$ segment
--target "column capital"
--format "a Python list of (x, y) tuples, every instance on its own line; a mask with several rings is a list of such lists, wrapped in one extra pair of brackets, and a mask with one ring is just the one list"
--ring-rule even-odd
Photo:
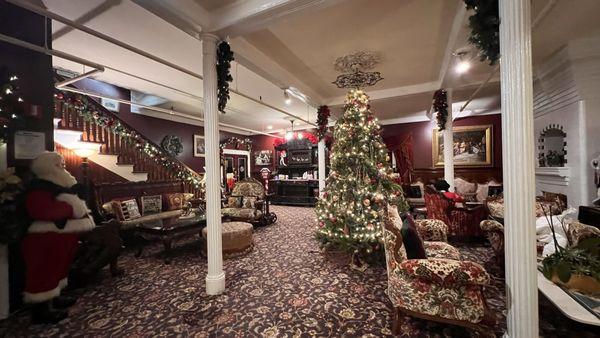
[(218, 41), (222, 39), (217, 35), (213, 33), (208, 33), (208, 32), (206, 33), (202, 33), (201, 32), (200, 37), (204, 43), (204, 41), (208, 42), (212, 42), (216, 43)]

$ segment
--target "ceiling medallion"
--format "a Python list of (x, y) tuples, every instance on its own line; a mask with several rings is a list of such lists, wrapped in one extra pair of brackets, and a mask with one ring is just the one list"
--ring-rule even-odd
[(374, 68), (380, 61), (379, 56), (373, 52), (365, 51), (360, 51), (355, 53), (347, 55), (337, 58), (334, 64), (334, 68), (338, 71), (346, 74), (339, 75), (336, 80), (332, 83), (337, 85), (338, 88), (358, 88), (375, 85), (378, 82), (383, 79), (380, 72), (366, 72), (363, 70), (369, 70)]

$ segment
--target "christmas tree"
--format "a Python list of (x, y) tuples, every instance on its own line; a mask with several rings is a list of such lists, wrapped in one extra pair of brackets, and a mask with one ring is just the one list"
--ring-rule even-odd
[(345, 250), (363, 255), (377, 251), (382, 234), (383, 210), (387, 203), (397, 205), (400, 211), (405, 211), (408, 207), (404, 199), (400, 185), (396, 183), (395, 177), (387, 161), (387, 149), (380, 135), (380, 126), (370, 110), (369, 98), (362, 90), (351, 90), (347, 95), (343, 115), (336, 123), (334, 130), (334, 141), (331, 154), (331, 170), (326, 182), (325, 192), (317, 204), (316, 211), (318, 219), (317, 238), (325, 245), (332, 245)]

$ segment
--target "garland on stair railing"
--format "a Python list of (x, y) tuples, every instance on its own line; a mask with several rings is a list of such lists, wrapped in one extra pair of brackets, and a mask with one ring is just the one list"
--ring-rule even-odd
[(88, 98), (81, 95), (67, 94), (60, 92), (54, 95), (54, 99), (76, 110), (83, 118), (87, 122), (92, 123), (106, 129), (122, 138), (127, 142), (134, 145), (135, 149), (143, 153), (152, 159), (155, 163), (168, 169), (172, 172), (175, 177), (192, 185), (196, 188), (201, 188), (201, 176), (172, 158), (162, 149), (152, 144), (141, 135), (127, 127), (116, 118), (107, 114), (103, 114), (96, 109), (94, 104), (90, 103)]
[(469, 17), (469, 25), (471, 32), (469, 42), (477, 47), (480, 52), (480, 59), (482, 62), (487, 60), (490, 65), (494, 65), (500, 57), (499, 32), (500, 19), (499, 16), (499, 0), (464, 0), (467, 10), (473, 10), (474, 14)]
[(230, 73), (231, 61), (234, 61), (234, 55), (227, 41), (221, 41), (217, 48), (217, 62), (216, 66), (217, 70), (218, 100), (218, 110), (223, 113), (225, 113), (225, 108), (230, 97), (229, 92), (229, 84), (233, 79)]
[(438, 89), (434, 94), (433, 104), (433, 108), (436, 113), (436, 117), (439, 131), (445, 130), (448, 117), (448, 111), (447, 92), (443, 89)]

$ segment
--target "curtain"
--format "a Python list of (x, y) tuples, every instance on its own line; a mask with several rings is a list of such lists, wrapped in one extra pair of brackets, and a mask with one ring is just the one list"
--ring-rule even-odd
[(410, 134), (405, 137), (395, 149), (394, 154), (396, 161), (397, 170), (400, 176), (402, 183), (412, 183), (412, 174), (414, 165), (413, 162), (413, 141), (412, 134)]

